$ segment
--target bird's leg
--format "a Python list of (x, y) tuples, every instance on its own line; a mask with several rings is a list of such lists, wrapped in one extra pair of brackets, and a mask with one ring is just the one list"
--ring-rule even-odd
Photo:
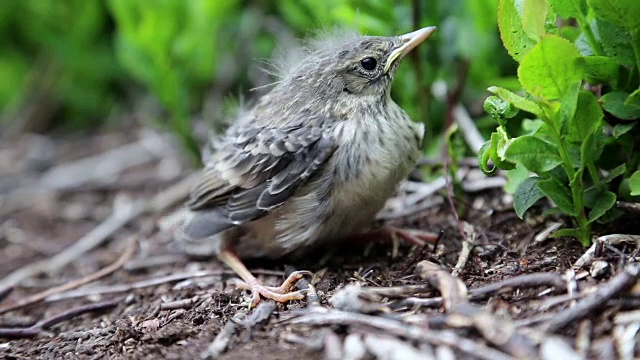
[(429, 243), (434, 244), (440, 236), (437, 234), (420, 230), (410, 229), (401, 229), (393, 226), (385, 225), (380, 228), (360, 234), (355, 235), (351, 238), (357, 241), (364, 240), (375, 240), (392, 241), (401, 240), (413, 245), (423, 246)]
[(270, 287), (262, 285), (250, 272), (239, 258), (233, 249), (227, 248), (220, 251), (219, 256), (220, 260), (230, 268), (246, 283), (240, 287), (250, 290), (252, 294), (252, 299), (251, 306), (257, 305), (261, 299), (260, 296), (283, 303), (294, 300), (300, 300), (304, 298), (304, 291), (299, 291), (291, 292), (291, 289), (298, 280), (302, 279), (304, 275), (310, 273), (305, 271), (300, 271), (294, 272), (285, 280), (281, 286), (277, 287)]

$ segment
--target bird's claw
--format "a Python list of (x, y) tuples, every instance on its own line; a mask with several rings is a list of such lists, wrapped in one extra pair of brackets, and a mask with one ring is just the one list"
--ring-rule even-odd
[(311, 275), (312, 273), (308, 271), (297, 271), (290, 274), (280, 286), (274, 287), (262, 285), (258, 280), (254, 280), (247, 283), (243, 282), (237, 286), (244, 289), (250, 290), (252, 294), (252, 299), (249, 307), (252, 308), (256, 306), (261, 300), (261, 298), (271, 299), (277, 302), (284, 303), (295, 300), (300, 300), (304, 299), (307, 289), (292, 292), (291, 290), (296, 283), (306, 275)]

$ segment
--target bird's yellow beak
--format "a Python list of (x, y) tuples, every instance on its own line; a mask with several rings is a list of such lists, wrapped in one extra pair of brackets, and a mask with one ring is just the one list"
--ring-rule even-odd
[(429, 26), (416, 31), (400, 36), (401, 44), (398, 48), (394, 49), (388, 58), (385, 65), (384, 70), (385, 75), (389, 71), (391, 67), (395, 62), (403, 57), (418, 45), (427, 39), (438, 29), (434, 26)]

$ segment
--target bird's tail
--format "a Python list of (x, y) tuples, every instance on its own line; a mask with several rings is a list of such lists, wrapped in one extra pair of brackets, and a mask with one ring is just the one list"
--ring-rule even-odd
[(198, 257), (214, 255), (219, 252), (221, 244), (218, 234), (234, 226), (220, 208), (216, 209), (192, 211), (188, 209), (184, 208), (164, 218), (160, 222), (160, 228), (165, 231), (172, 233), (177, 243), (179, 249), (188, 255)]

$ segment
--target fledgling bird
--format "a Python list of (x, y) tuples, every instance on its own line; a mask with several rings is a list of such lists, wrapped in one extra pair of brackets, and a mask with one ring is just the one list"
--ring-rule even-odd
[(260, 296), (282, 302), (304, 298), (300, 292), (289, 292), (291, 287), (301, 276), (301, 272), (292, 274), (279, 288), (262, 286), (240, 259), (258, 257), (276, 258), (310, 249), (315, 245), (347, 238), (368, 228), (385, 202), (414, 167), (419, 156), (424, 129), (423, 125), (412, 121), (390, 97), (391, 85), (400, 60), (435, 31), (436, 27), (427, 27), (405, 35), (389, 37), (355, 36), (337, 41), (322, 41), (305, 49), (304, 56), (288, 69), (282, 79), (248, 111), (242, 112), (224, 134), (210, 143), (201, 180), (193, 190), (188, 204), (189, 218), (179, 232), (179, 239), (189, 242), (211, 242), (218, 257), (242, 278), (252, 293), (254, 304), (260, 301)]

